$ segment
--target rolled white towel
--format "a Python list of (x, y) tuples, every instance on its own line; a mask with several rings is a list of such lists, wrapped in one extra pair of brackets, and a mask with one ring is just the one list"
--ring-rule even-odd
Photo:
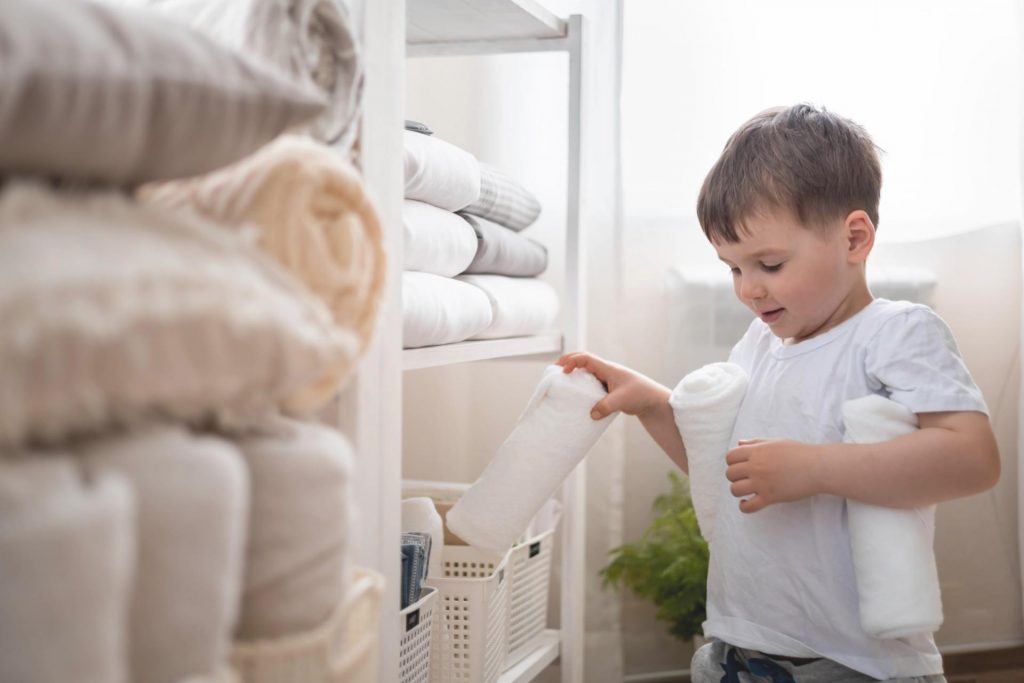
[(129, 481), (135, 493), (137, 515), (136, 534), (136, 576), (130, 610), (130, 680), (134, 683), (173, 683), (192, 676), (204, 676), (218, 672), (227, 656), (231, 633), (237, 613), (241, 582), (248, 490), (246, 474), (237, 451), (225, 440), (194, 436), (180, 428), (162, 427), (94, 440), (76, 449), (87, 470), (97, 474), (117, 473)]
[(725, 480), (726, 464), (725, 457), (729, 447), (735, 421), (747, 387), (748, 378), (743, 368), (731, 363), (712, 363), (690, 373), (683, 378), (672, 392), (670, 400), (676, 424), (686, 450), (689, 473), (691, 495), (701, 534), (710, 543), (713, 537), (717, 505)]
[(447, 527), (469, 544), (484, 549), (503, 553), (526, 531), (533, 517), (593, 446), (614, 418), (614, 414), (595, 421), (590, 416), (591, 408), (607, 394), (600, 382), (590, 373), (580, 370), (565, 374), (559, 365), (546, 367), (542, 378), (517, 424), (478, 479), (446, 515)]
[(442, 577), (442, 560), (444, 541), (443, 522), (432, 499), (424, 497), (415, 497), (402, 500), (402, 517), (401, 532), (420, 532), (429, 534), (431, 538), (431, 545), (428, 565), (427, 578)]
[[(937, 631), (943, 620), (940, 589), (933, 546), (935, 526), (935, 505), (908, 510), (888, 508), (847, 500), (852, 555), (859, 598), (861, 625), (867, 633), (877, 638), (888, 639)], [(918, 429), (917, 417), (912, 411), (896, 402), (875, 394), (843, 403), (842, 411), (846, 430), (844, 441), (850, 443), (874, 443), (889, 440)]]
[(129, 680), (127, 667), (128, 609), (134, 569), (134, 499), (127, 481), (115, 474), (105, 474), (85, 483), (71, 458), (52, 453), (42, 457), (0, 463), (0, 677), (2, 681), (121, 683)]

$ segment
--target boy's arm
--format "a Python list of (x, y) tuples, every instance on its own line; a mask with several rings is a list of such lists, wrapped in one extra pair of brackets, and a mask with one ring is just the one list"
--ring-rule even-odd
[(891, 440), (873, 444), (808, 444), (785, 440), (756, 440), (744, 442), (729, 452), (727, 476), (732, 483), (732, 494), (743, 499), (739, 507), (746, 512), (754, 512), (774, 503), (798, 500), (815, 494), (832, 494), (876, 505), (897, 508), (913, 508), (978, 493), (994, 486), (1000, 475), (1000, 457), (988, 417), (980, 412), (935, 412), (918, 414), (920, 430)]
[(564, 356), (557, 361), (567, 374), (577, 368), (586, 369), (605, 385), (608, 395), (592, 407), (592, 419), (601, 419), (617, 411), (637, 416), (646, 430), (664, 451), (684, 472), (688, 472), (685, 449), (674, 420), (673, 412), (669, 404), (670, 390), (657, 382), (631, 369), (602, 359), (586, 352), (575, 352)]

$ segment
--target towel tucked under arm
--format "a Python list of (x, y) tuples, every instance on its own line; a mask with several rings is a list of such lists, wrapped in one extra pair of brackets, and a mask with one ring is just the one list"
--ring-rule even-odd
[[(848, 499), (847, 503), (852, 555), (859, 598), (861, 624), (865, 631), (876, 638), (896, 638), (937, 631), (943, 620), (940, 589), (933, 547), (935, 524), (935, 505), (908, 510), (880, 507)], [(846, 431), (844, 441), (851, 443), (873, 443), (890, 440), (918, 429), (917, 415), (904, 406), (876, 394), (843, 403), (842, 412)]]

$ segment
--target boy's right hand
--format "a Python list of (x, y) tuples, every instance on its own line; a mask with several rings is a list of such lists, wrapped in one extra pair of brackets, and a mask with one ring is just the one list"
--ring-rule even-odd
[(640, 416), (667, 400), (666, 389), (656, 382), (641, 374), (618, 364), (607, 361), (587, 352), (574, 352), (563, 356), (555, 362), (562, 367), (565, 373), (569, 373), (578, 368), (588, 371), (604, 384), (608, 392), (606, 397), (593, 406), (590, 416), (595, 420), (603, 418), (617, 411), (631, 415)]

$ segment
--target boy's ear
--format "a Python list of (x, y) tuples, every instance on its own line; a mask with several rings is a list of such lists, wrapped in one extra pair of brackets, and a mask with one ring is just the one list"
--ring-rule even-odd
[(864, 210), (855, 210), (846, 217), (844, 224), (844, 236), (848, 246), (848, 262), (855, 264), (861, 264), (865, 262), (873, 247), (875, 235), (875, 228), (871, 219)]

